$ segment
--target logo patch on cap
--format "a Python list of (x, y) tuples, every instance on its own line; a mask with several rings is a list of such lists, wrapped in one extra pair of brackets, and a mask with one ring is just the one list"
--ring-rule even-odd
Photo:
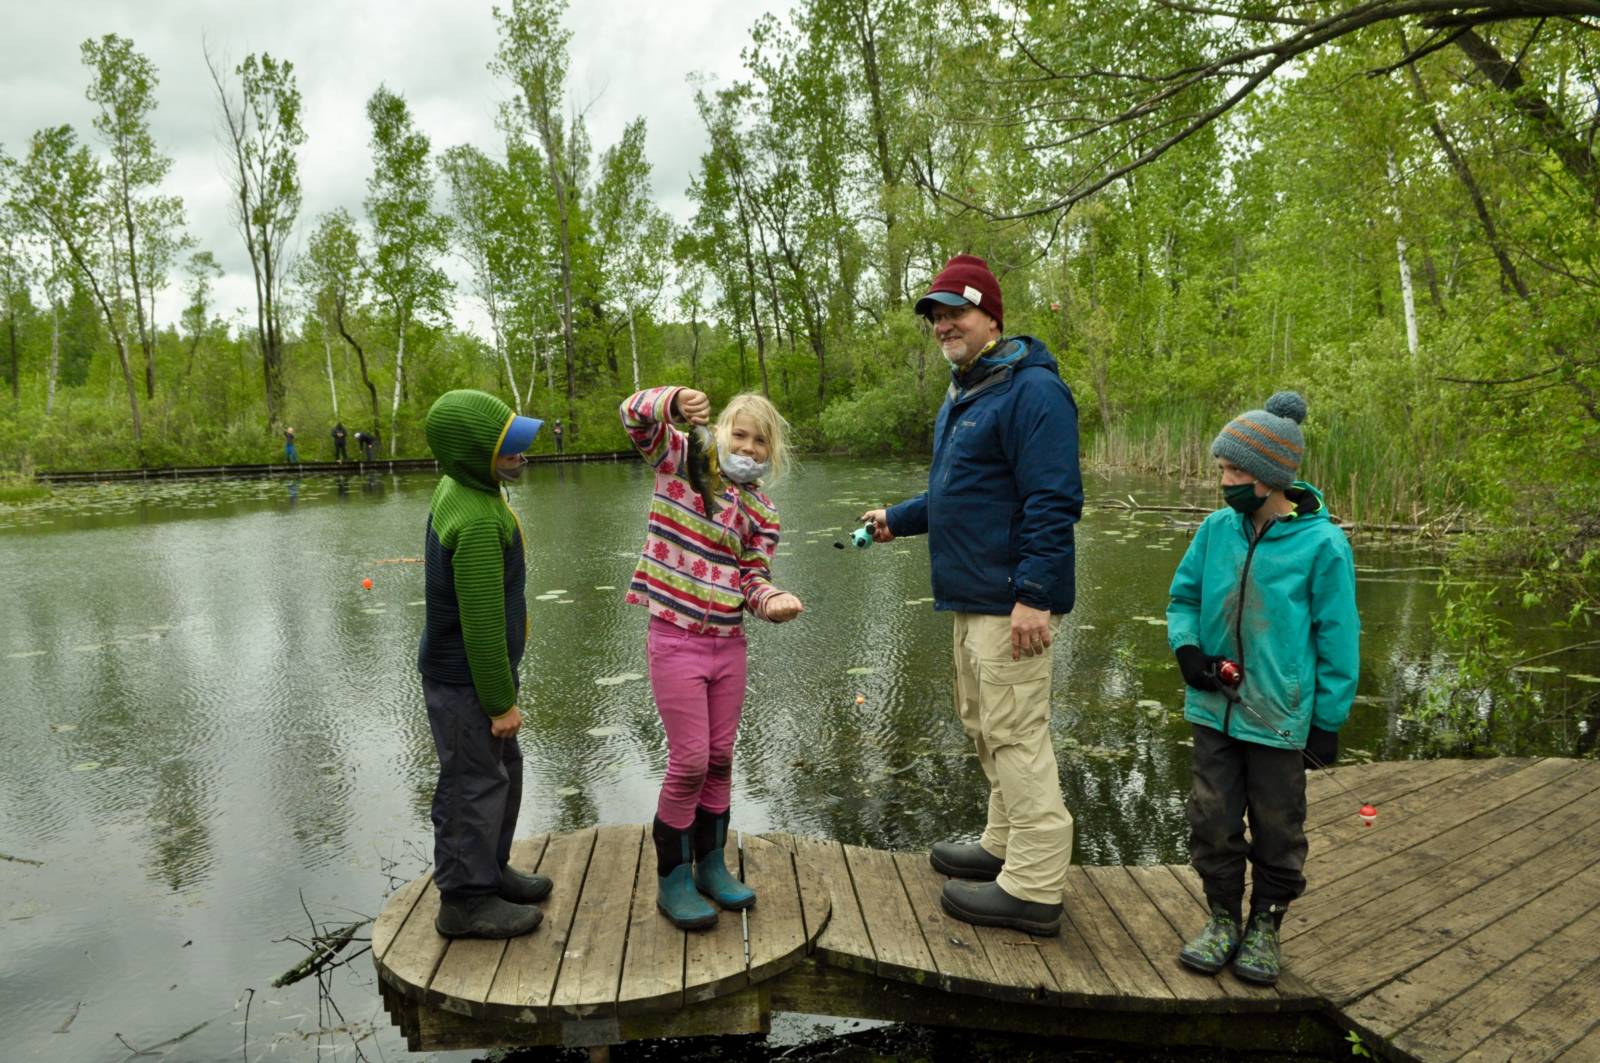
[(974, 305), (981, 305), (982, 297), (982, 293), (973, 287), (969, 286), (965, 286), (962, 294), (965, 299)]

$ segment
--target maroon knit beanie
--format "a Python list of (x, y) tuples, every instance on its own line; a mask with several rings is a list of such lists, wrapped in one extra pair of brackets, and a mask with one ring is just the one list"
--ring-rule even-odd
[(957, 306), (965, 304), (975, 305), (990, 315), (999, 327), (1003, 327), (1002, 297), (998, 282), (983, 259), (972, 255), (961, 254), (950, 258), (943, 269), (933, 280), (926, 295), (917, 302), (914, 309), (919, 315), (927, 316), (936, 304)]

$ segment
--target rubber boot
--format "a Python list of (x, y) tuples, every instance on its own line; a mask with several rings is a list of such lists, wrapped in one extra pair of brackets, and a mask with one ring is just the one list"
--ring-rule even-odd
[(1179, 960), (1185, 966), (1205, 974), (1215, 974), (1230, 962), (1239, 949), (1241, 937), (1240, 921), (1236, 913), (1225, 904), (1212, 902), (1209, 919), (1205, 926), (1183, 946), (1179, 954)]
[(656, 847), (658, 868), (658, 907), (674, 925), (681, 929), (702, 929), (716, 924), (718, 912), (697, 890), (694, 882), (692, 863), (692, 829), (681, 830), (670, 827), (657, 817), (654, 821), (652, 835)]
[(442, 900), (435, 922), (437, 933), (449, 938), (472, 938), (505, 939), (533, 931), (542, 921), (542, 912), (537, 906), (511, 903), (494, 894)]
[(1238, 951), (1233, 961), (1233, 971), (1236, 976), (1251, 983), (1262, 985), (1273, 985), (1278, 981), (1281, 971), (1279, 924), (1287, 906), (1279, 904), (1270, 904), (1265, 907), (1252, 910)]
[(725, 862), (725, 850), (730, 814), (727, 810), (719, 814), (697, 807), (693, 829), (695, 858), (694, 883), (699, 892), (709, 897), (725, 910), (741, 910), (751, 908), (756, 902), (756, 894), (728, 871)]
[(519, 871), (508, 864), (501, 867), (498, 894), (502, 899), (518, 904), (533, 904), (543, 900), (552, 892), (553, 884), (550, 878), (542, 874)]

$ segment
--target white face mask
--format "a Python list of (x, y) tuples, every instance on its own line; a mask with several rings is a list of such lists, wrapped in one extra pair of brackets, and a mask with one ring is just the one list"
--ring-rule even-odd
[(758, 462), (747, 456), (734, 453), (723, 444), (718, 443), (718, 456), (721, 474), (727, 479), (737, 483), (750, 484), (762, 479), (770, 473), (771, 461)]

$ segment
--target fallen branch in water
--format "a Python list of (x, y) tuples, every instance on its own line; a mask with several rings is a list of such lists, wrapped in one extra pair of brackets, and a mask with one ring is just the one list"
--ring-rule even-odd
[(338, 954), (354, 940), (355, 933), (371, 920), (361, 920), (313, 937), (310, 943), (303, 943), (312, 951), (305, 959), (273, 980), (271, 986), (278, 988), (293, 984), (334, 965)]
[(0, 860), (17, 863), (37, 867), (44, 867), (44, 862), (0, 852)]
[(138, 1048), (129, 1043), (120, 1033), (114, 1033), (114, 1037), (126, 1048), (132, 1053), (128, 1058), (129, 1060), (145, 1056), (166, 1055), (161, 1049), (168, 1048), (176, 1045), (210, 1024), (212, 1020), (208, 1019), (174, 1037), (151, 1046), (144, 1048)]

